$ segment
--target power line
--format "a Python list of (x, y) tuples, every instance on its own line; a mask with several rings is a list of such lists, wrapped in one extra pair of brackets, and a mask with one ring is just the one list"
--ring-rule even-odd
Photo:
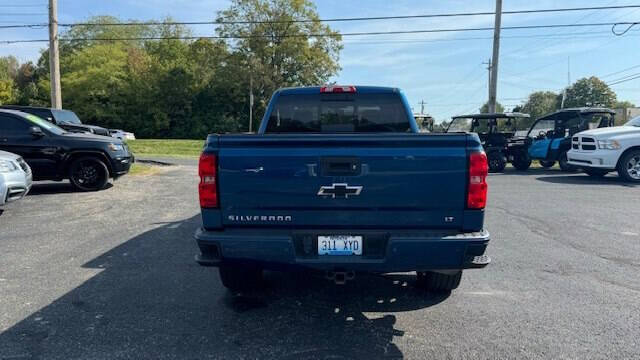
[(477, 80), (484, 75), (484, 70), (478, 75), (480, 76), (475, 77), (471, 80), (468, 78), (475, 73), (479, 69), (481, 64), (474, 64), (471, 70), (463, 76), (461, 80), (454, 86), (453, 90), (430, 99), (432, 101), (435, 99), (448, 98), (452, 95), (456, 93), (459, 89), (469, 83), (473, 83)]
[(622, 80), (614, 82), (607, 83), (608, 86), (616, 85), (622, 83), (637, 79), (639, 79), (640, 77), (640, 73), (636, 75), (636, 76)]
[[(362, 21), (385, 20), (410, 19), (448, 17), (477, 16), (486, 16), (496, 14), (492, 11), (487, 12), (474, 12), (452, 13), (429, 14), (368, 17), (334, 18), (322, 19), (277, 20), (241, 21), (207, 21), (185, 22), (144, 22), (110, 23), (99, 24), (91, 23), (62, 23), (59, 25), (68, 27), (75, 26), (90, 26), (101, 25), (120, 26), (143, 25), (194, 25), (217, 24), (245, 24), (298, 23), (321, 22), (339, 22)], [(521, 14), (540, 13), (563, 12), (580, 11), (603, 10), (621, 9), (630, 8), (640, 8), (640, 5), (622, 5), (618, 6), (579, 7), (573, 8), (539, 9), (503, 11), (502, 14)]]
[[(99, 38), (85, 38), (65, 39), (65, 41), (131, 41), (154, 40), (183, 40), (206, 39), (240, 39), (263, 38), (270, 38), (274, 37), (278, 38), (297, 37), (325, 37), (348, 36), (387, 35), (412, 34), (429, 33), (445, 33), (475, 31), (493, 31), (494, 27), (478, 27), (474, 28), (459, 28), (437, 29), (410, 30), (390, 31), (335, 33), (289, 34), (279, 35), (264, 34), (256, 35), (246, 35), (212, 36), (156, 37), (152, 36), (148, 37)], [(610, 26), (614, 24), (610, 22), (602, 22), (598, 23), (570, 24), (525, 25), (502, 27), (502, 30), (541, 29), (546, 28), (563, 28)], [(5, 44), (43, 42), (48, 41), (48, 39), (32, 39), (30, 40), (5, 40), (0, 42)], [(632, 24), (630, 22), (617, 24)]]
[(640, 63), (639, 65), (632, 66), (628, 68), (623, 69), (618, 71), (601, 76), (600, 78), (604, 78), (621, 73), (622, 73), (629, 70), (635, 69), (640, 67)]
[(616, 79), (609, 81), (609, 84), (614, 84), (618, 83), (623, 82), (630, 79), (640, 75), (640, 73), (636, 73), (632, 74), (626, 75)]
[(616, 30), (616, 27), (623, 24), (619, 23), (617, 23), (612, 26), (611, 31), (614, 35), (619, 36), (621, 36), (625, 34), (629, 31), (636, 25), (640, 24), (640, 22), (634, 22), (630, 24), (623, 30), (621, 31)]
[[(528, 54), (532, 51), (538, 51), (552, 46), (557, 43), (552, 40), (548, 40), (538, 41), (536, 46), (531, 46), (534, 45), (530, 43), (523, 46), (519, 48), (514, 51), (507, 52), (503, 55), (509, 55), (514, 53), (518, 53), (522, 50), (526, 50)], [(579, 23), (584, 20), (596, 13), (596, 11), (590, 11), (590, 12), (582, 16), (574, 22), (575, 24)], [(614, 0), (607, 4), (607, 6), (618, 1)], [(543, 46), (550, 43), (551, 45), (547, 46)], [(533, 43), (536, 44), (536, 42)]]
[(0, 8), (22, 8), (45, 7), (48, 5), (44, 4), (29, 4), (11, 5), (4, 5), (0, 4)]
[(617, 81), (626, 79), (633, 76), (640, 75), (640, 73), (634, 73), (636, 74), (631, 74), (625, 75), (619, 78), (612, 80), (609, 81), (611, 82), (617, 82)]
[[(9, 25), (4, 25), (0, 26), (0, 29), (4, 29), (21, 28), (37, 28), (46, 27), (49, 25), (47, 24), (44, 23), (40, 24), (29, 24)], [(3, 21), (3, 23), (8, 23), (7, 21)]]
[[(541, 43), (544, 46), (533, 49), (530, 46), (527, 50), (529, 53), (534, 52), (538, 52), (549, 47), (559, 45), (560, 43), (552, 39)], [(613, 40), (608, 39), (607, 41), (594, 47), (600, 49), (610, 46), (620, 39), (620, 37)], [(632, 14), (638, 11), (640, 9), (635, 9), (628, 12), (621, 16), (616, 17), (610, 21), (616, 21), (620, 19), (625, 16)], [(583, 20), (596, 13), (597, 12), (593, 11), (584, 16), (579, 19), (576, 23), (578, 23)], [(581, 34), (577, 32), (573, 31), (569, 33), (577, 34)], [(516, 52), (527, 47), (526, 45), (524, 48), (519, 49), (514, 52)], [(588, 49), (584, 51), (591, 51), (591, 49)], [(551, 45), (544, 45), (545, 43)], [(594, 35), (592, 38), (596, 38)]]
[[(464, 38), (454, 38), (432, 39), (393, 39), (371, 40), (372, 41), (364, 40), (345, 41), (344, 44), (372, 44), (395, 43), (418, 43), (441, 42), (455, 41), (476, 40), (489, 40), (494, 37), (466, 37)], [(534, 38), (560, 38), (575, 37), (579, 35), (583, 37), (596, 38), (611, 38), (609, 31), (591, 31), (589, 32), (578, 32), (562, 33), (540, 34), (505, 36), (501, 36), (501, 39)], [(609, 34), (608, 36), (593, 36), (592, 35), (599, 35)]]
[[(483, 16), (494, 15), (494, 12), (467, 12), (465, 13), (448, 13), (432, 14), (366, 17), (339, 18), (317, 19), (282, 20), (242, 21), (201, 21), (179, 22), (130, 22), (108, 23), (60, 23), (59, 26), (63, 27), (86, 26), (131, 26), (148, 25), (152, 26), (165, 25), (209, 25), (232, 24), (258, 24), (281, 23), (298, 23), (321, 22), (340, 22), (408, 19), (447, 17), (478, 16)], [(563, 12), (604, 10), (634, 8), (640, 8), (640, 5), (623, 5), (619, 6), (607, 6), (568, 8), (545, 9), (539, 9), (504, 11), (503, 14), (521, 14), (542, 13)], [(42, 24), (22, 24), (26, 28), (44, 25)], [(609, 24), (612, 25), (625, 25), (625, 23)], [(37, 6), (39, 5), (22, 5), (25, 7)], [(47, 15), (45, 14), (35, 14), (24, 14), (27, 15)], [(15, 5), (6, 5), (3, 7), (12, 7)], [(18, 15), (16, 14), (0, 14), (3, 15)]]
[[(132, 26), (147, 25), (151, 26), (170, 25), (205, 25), (228, 24), (254, 24), (277, 23), (296, 23), (321, 22), (337, 22), (362, 21), (426, 18), (471, 16), (494, 15), (494, 12), (469, 12), (465, 13), (448, 13), (434, 14), (366, 17), (340, 18), (316, 19), (286, 20), (241, 21), (201, 21), (179, 22), (130, 22), (108, 23), (60, 23), (59, 26), (64, 27), (87, 26)], [(610, 6), (588, 7), (547, 9), (539, 9), (503, 11), (503, 14), (519, 14), (542, 13), (559, 12), (603, 10), (633, 8), (640, 8), (640, 5), (623, 5), (619, 6)], [(36, 27), (47, 26), (47, 24), (19, 24), (21, 25), (4, 26), (0, 26), (0, 28), (32, 28)], [(47, 15), (46, 13), (5, 13), (0, 15), (20, 16)], [(0, 7), (35, 7), (44, 5), (0, 5)], [(633, 26), (638, 22), (626, 23), (618, 23), (606, 24), (613, 26), (626, 25)]]
[(45, 15), (49, 15), (46, 13), (0, 13), (0, 16), (34, 16)]

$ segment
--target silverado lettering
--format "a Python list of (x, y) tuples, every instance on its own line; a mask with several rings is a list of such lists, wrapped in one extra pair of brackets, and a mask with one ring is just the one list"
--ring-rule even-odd
[(232, 221), (292, 221), (292, 216), (280, 216), (268, 215), (270, 216), (263, 215), (228, 215), (228, 219)]

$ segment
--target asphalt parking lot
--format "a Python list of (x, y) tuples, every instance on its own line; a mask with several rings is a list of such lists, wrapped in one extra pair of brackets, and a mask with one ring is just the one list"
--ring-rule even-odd
[(221, 286), (215, 269), (198, 267), (193, 260), (196, 248), (192, 235), (199, 222), (195, 162), (183, 161), (152, 176), (125, 176), (112, 187), (96, 193), (73, 193), (68, 184), (37, 184), (30, 195), (0, 216), (0, 359), (212, 358), (217, 359), (267, 358), (294, 359), (386, 358), (640, 358), (640, 228), (638, 204), (640, 189), (613, 178), (593, 179), (584, 175), (538, 170), (491, 175), (486, 227), (493, 234), (489, 250), (494, 262), (486, 269), (465, 271), (461, 287), (449, 295), (432, 295), (414, 289), (411, 275), (364, 276), (341, 287), (314, 277), (269, 273), (267, 290), (250, 296), (232, 296)]

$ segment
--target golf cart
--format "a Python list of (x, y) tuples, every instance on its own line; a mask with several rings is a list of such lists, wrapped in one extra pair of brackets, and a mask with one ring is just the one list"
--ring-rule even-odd
[(434, 119), (430, 115), (422, 113), (416, 114), (418, 113), (414, 114), (414, 118), (416, 122), (420, 127), (421, 132), (433, 132), (434, 126)]
[(562, 109), (537, 119), (530, 128), (525, 139), (517, 144), (513, 144), (517, 148), (526, 148), (528, 156), (533, 160), (538, 160), (543, 167), (550, 168), (558, 161), (561, 169), (565, 171), (574, 171), (575, 167), (567, 163), (567, 153), (571, 147), (571, 137), (578, 132), (597, 128), (610, 127), (614, 125), (615, 111), (607, 108), (596, 108), (582, 107)]
[(489, 168), (490, 172), (498, 172), (503, 171), (507, 163), (512, 162), (517, 168), (522, 157), (526, 158), (525, 154), (518, 153), (524, 149), (518, 149), (514, 152), (509, 146), (512, 138), (519, 132), (523, 134), (526, 128), (529, 117), (529, 114), (517, 113), (486, 113), (484, 114), (478, 114), (454, 116), (446, 131), (447, 132), (474, 132), (478, 134), (488, 158)]

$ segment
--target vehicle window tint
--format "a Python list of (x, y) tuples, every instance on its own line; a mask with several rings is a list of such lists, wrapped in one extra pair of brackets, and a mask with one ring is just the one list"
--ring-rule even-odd
[(590, 129), (594, 129), (602, 127), (608, 127), (610, 123), (611, 125), (613, 122), (613, 115), (604, 113), (605, 114), (592, 114), (589, 116), (588, 123), (588, 128)]
[(20, 109), (18, 110), (26, 113), (31, 114), (32, 114), (48, 121), (53, 121), (53, 118), (50, 110), (45, 109), (27, 108), (23, 108), (25, 109)]
[(546, 133), (555, 129), (555, 121), (550, 119), (548, 120), (541, 120), (536, 123), (530, 131), (529, 134), (530, 137), (538, 137), (543, 131), (545, 135)]
[(396, 94), (317, 94), (313, 95), (281, 95), (278, 99), (268, 121), (266, 133), (310, 132), (323, 133), (378, 132), (411, 132), (410, 122), (400, 97)]
[(475, 128), (472, 130), (476, 133), (481, 134), (485, 134), (489, 132), (489, 120), (487, 119), (478, 119), (475, 124), (473, 128)]
[(640, 116), (632, 119), (623, 125), (627, 126), (631, 126), (640, 127)]
[(454, 118), (449, 126), (447, 132), (467, 132), (471, 131), (472, 125), (472, 119), (470, 118)]
[(571, 112), (566, 114), (566, 117), (562, 121), (558, 121), (556, 125), (555, 136), (557, 138), (570, 136), (583, 130), (583, 123), (584, 119), (579, 113), (575, 113)]
[(65, 133), (65, 131), (61, 128), (54, 124), (44, 120), (34, 115), (28, 114), (24, 116), (28, 121), (32, 123), (30, 126), (37, 126), (43, 129), (45, 129), (55, 134), (59, 135)]
[[(320, 109), (321, 114), (320, 117), (320, 132), (354, 132), (356, 129), (356, 123), (354, 120), (354, 105), (338, 102), (324, 102)], [(363, 118), (360, 112), (359, 117), (365, 120), (369, 118)]]
[(9, 135), (14, 134), (23, 134), (28, 133), (29, 129), (31, 125), (28, 122), (12, 116), (6, 115), (0, 115), (0, 136), (5, 134)]
[(519, 122), (517, 119), (509, 118), (498, 118), (497, 121), (497, 131), (500, 132), (515, 132), (518, 128)]
[(56, 120), (56, 122), (60, 123), (81, 124), (83, 123), (81, 121), (74, 112), (67, 110), (52, 110), (52, 114), (53, 113)]

